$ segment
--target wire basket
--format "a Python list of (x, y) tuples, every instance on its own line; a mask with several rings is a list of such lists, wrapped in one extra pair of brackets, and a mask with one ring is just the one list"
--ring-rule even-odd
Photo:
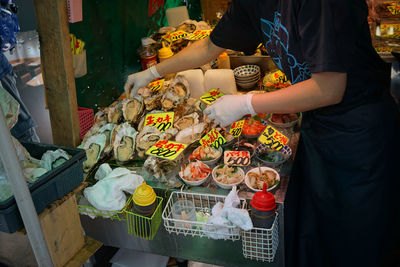
[[(225, 196), (207, 194), (203, 194), (183, 192), (172, 192), (170, 197), (163, 212), (162, 217), (164, 221), (164, 227), (169, 233), (182, 234), (184, 235), (204, 237), (236, 241), (240, 239), (240, 232), (238, 227), (234, 225), (224, 226), (218, 226), (208, 223), (207, 220), (211, 213), (212, 209), (217, 202), (222, 202), (223, 204), (225, 200)], [(178, 203), (178, 201), (188, 202), (195, 207), (194, 208), (193, 212), (189, 212), (186, 216), (187, 219), (179, 218), (173, 211), (174, 204)], [(242, 207), (245, 210), (247, 202), (244, 199), (240, 199)]]
[(124, 211), (105, 211), (96, 209), (95, 207), (83, 205), (78, 205), (78, 210), (80, 214), (89, 216), (89, 217), (93, 218), (100, 217), (113, 220), (124, 221), (126, 220)]
[(242, 248), (244, 257), (248, 259), (260, 261), (265, 262), (272, 262), (276, 253), (279, 241), (278, 230), (278, 212), (271, 228), (270, 229), (258, 228), (254, 228), (250, 231), (242, 231)]
[(132, 196), (128, 201), (126, 208), (124, 210), (126, 214), (127, 230), (130, 235), (139, 237), (148, 240), (152, 240), (157, 232), (161, 222), (162, 204), (163, 198), (157, 196), (156, 201), (156, 208), (154, 212), (151, 217), (147, 217), (137, 214), (132, 211), (133, 201)]

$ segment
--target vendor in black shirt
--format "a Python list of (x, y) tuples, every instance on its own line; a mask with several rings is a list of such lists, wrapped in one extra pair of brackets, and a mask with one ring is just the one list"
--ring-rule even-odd
[(388, 93), (390, 78), (390, 68), (383, 63), (372, 47), (367, 20), (368, 10), (364, 0), (233, 0), (229, 9), (209, 37), (195, 43), (168, 60), (143, 72), (130, 75), (125, 86), (125, 91), (134, 95), (139, 87), (147, 84), (157, 77), (202, 65), (212, 60), (227, 48), (240, 51), (251, 52), (262, 41), (276, 64), (290, 79), (292, 86), (273, 92), (255, 95), (225, 95), (204, 111), (209, 117), (224, 127), (248, 114), (265, 113), (287, 113), (304, 112), (299, 146), (285, 202), (285, 250), (286, 266), (317, 267), (339, 266), (389, 266), (382, 262), (388, 258), (399, 241), (400, 217), (400, 202), (395, 194), (400, 188), (399, 158), (400, 144), (400, 118), (395, 105)]

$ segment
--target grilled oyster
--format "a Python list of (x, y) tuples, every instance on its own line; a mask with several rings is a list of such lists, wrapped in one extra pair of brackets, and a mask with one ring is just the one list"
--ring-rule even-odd
[(130, 99), (126, 99), (122, 101), (122, 109), (124, 120), (131, 123), (137, 121), (139, 117), (140, 115), (141, 117), (144, 108), (143, 97), (139, 95), (134, 97)]
[(83, 164), (83, 168), (85, 172), (88, 172), (98, 161), (105, 147), (107, 138), (105, 134), (97, 134), (88, 138), (88, 140), (84, 143), (82, 147), (86, 152), (86, 160)]
[(183, 129), (199, 123), (199, 116), (198, 114), (194, 112), (179, 119), (174, 123), (175, 128), (176, 128), (179, 130), (183, 130)]
[(198, 123), (200, 124), (193, 125), (182, 130), (177, 133), (175, 140), (180, 143), (186, 144), (190, 144), (200, 139), (203, 134), (207, 129), (207, 124), (205, 123)]
[(123, 163), (133, 159), (135, 152), (135, 141), (137, 133), (138, 133), (129, 123), (125, 122), (117, 127), (114, 132), (113, 144), (114, 158), (119, 162)]
[(169, 88), (165, 91), (161, 100), (162, 109), (165, 111), (171, 110), (172, 109), (178, 105), (183, 103), (189, 96), (189, 84), (188, 82), (183, 76), (177, 75), (172, 81)]

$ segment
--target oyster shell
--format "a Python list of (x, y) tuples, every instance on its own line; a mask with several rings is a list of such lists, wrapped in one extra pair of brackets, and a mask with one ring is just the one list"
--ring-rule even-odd
[(200, 139), (203, 134), (206, 130), (207, 128), (207, 124), (205, 123), (200, 123), (186, 128), (178, 132), (175, 138), (176, 142), (182, 143), (185, 144), (190, 144)]
[(148, 114), (161, 113), (165, 112), (161, 110), (154, 110), (148, 113), (144, 116), (143, 116), (138, 125), (138, 131), (141, 132), (143, 130), (146, 116)]
[(96, 124), (93, 125), (85, 135), (83, 139), (82, 144), (83, 144), (92, 136), (98, 133), (101, 128), (107, 124), (107, 121), (101, 121)]
[(107, 115), (102, 109), (98, 109), (100, 110), (94, 115), (94, 125), (104, 121), (107, 121)]
[(174, 187), (178, 187), (182, 184), (176, 177), (176, 175), (179, 170), (179, 168), (184, 158), (182, 154), (174, 160), (168, 160), (159, 158), (152, 156), (148, 157), (144, 163), (144, 167), (146, 171), (148, 171), (151, 175), (160, 180), (167, 183), (170, 186)]
[(165, 111), (171, 110), (172, 109), (178, 105), (183, 103), (189, 96), (189, 85), (188, 81), (182, 76), (178, 75), (172, 80), (170, 87), (165, 91), (161, 100), (162, 109)]
[(115, 124), (110, 123), (105, 125), (98, 130), (98, 132), (103, 134), (106, 135), (106, 142), (105, 147), (103, 151), (103, 153), (107, 153), (111, 152), (113, 148), (112, 141), (113, 133), (115, 128)]
[(144, 158), (145, 156), (145, 152), (159, 140), (161, 139), (161, 132), (154, 126), (145, 126), (141, 132), (137, 135), (136, 142), (137, 143), (136, 148), (137, 153), (140, 158)]
[(193, 33), (197, 28), (197, 21), (191, 20), (184, 20), (180, 25), (176, 27), (176, 31), (184, 31), (188, 33)]
[(136, 122), (138, 119), (140, 115), (141, 117), (144, 108), (143, 97), (139, 95), (132, 98), (123, 100), (122, 103), (122, 109), (124, 120), (131, 123), (132, 122)]
[(70, 159), (71, 157), (67, 152), (61, 149), (56, 149), (58, 150), (52, 151), (50, 150), (45, 152), (42, 156), (40, 163), (40, 167), (45, 169), (49, 171), (53, 169), (58, 167)]
[(199, 123), (199, 115), (195, 112), (188, 115), (186, 115), (179, 119), (174, 123), (175, 128), (176, 128), (179, 130), (183, 130), (183, 129)]
[(81, 144), (82, 148), (86, 151), (86, 160), (83, 164), (83, 168), (85, 172), (88, 172), (98, 161), (105, 147), (107, 138), (105, 134), (97, 134), (90, 137), (89, 137), (87, 141), (82, 145)]
[(105, 111), (107, 114), (108, 122), (111, 123), (117, 124), (121, 122), (123, 118), (123, 114), (122, 109), (123, 108), (122, 101), (117, 101), (119, 102), (115, 102), (110, 106), (104, 109), (104, 113)]
[(125, 122), (117, 127), (114, 131), (113, 145), (114, 157), (117, 161), (123, 163), (133, 159), (135, 152), (135, 141), (137, 133), (138, 133), (129, 123)]

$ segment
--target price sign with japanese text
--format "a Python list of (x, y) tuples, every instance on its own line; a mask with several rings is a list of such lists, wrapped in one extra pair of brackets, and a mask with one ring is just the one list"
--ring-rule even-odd
[(272, 149), (279, 151), (280, 150), (287, 144), (288, 140), (288, 138), (280, 132), (271, 126), (267, 126), (267, 127), (264, 131), (260, 136), (258, 140), (269, 148)]
[(220, 92), (220, 91), (216, 89), (212, 89), (207, 93), (200, 97), (201, 100), (207, 104), (211, 104), (212, 103), (216, 100), (224, 95), (224, 94)]
[(210, 35), (210, 34), (212, 30), (197, 30), (195, 31), (186, 38), (189, 40), (193, 40), (191, 41), (199, 40), (203, 39)]
[(166, 131), (167, 129), (171, 128), (174, 120), (174, 112), (168, 112), (164, 113), (150, 113), (146, 115), (145, 122), (144, 126), (154, 126), (162, 132)]
[(168, 41), (169, 42), (173, 42), (181, 39), (184, 38), (189, 35), (187, 32), (183, 31), (177, 31), (170, 33), (163, 36), (162, 38)]
[(390, 4), (387, 6), (387, 8), (392, 15), (399, 15), (400, 13), (400, 6), (397, 1), (390, 1), (386, 3)]
[(174, 142), (167, 140), (159, 140), (158, 142), (149, 149), (146, 152), (147, 155), (154, 156), (161, 158), (170, 160), (174, 160), (177, 157), (184, 151), (187, 146), (188, 145)]
[(229, 131), (231, 135), (235, 137), (239, 137), (241, 135), (245, 120), (242, 120), (235, 122), (231, 124), (230, 131)]
[(226, 143), (226, 139), (220, 134), (221, 133), (214, 128), (204, 136), (202, 138), (200, 141), (200, 144), (204, 147), (206, 148), (210, 146), (215, 148), (218, 149), (222, 144)]
[(224, 163), (230, 166), (246, 166), (250, 165), (251, 161), (251, 157), (249, 152), (247, 151), (225, 151), (224, 154)]
[(163, 86), (165, 79), (161, 79), (154, 81), (148, 84), (148, 88), (149, 87), (151, 92), (155, 92), (161, 89)]

